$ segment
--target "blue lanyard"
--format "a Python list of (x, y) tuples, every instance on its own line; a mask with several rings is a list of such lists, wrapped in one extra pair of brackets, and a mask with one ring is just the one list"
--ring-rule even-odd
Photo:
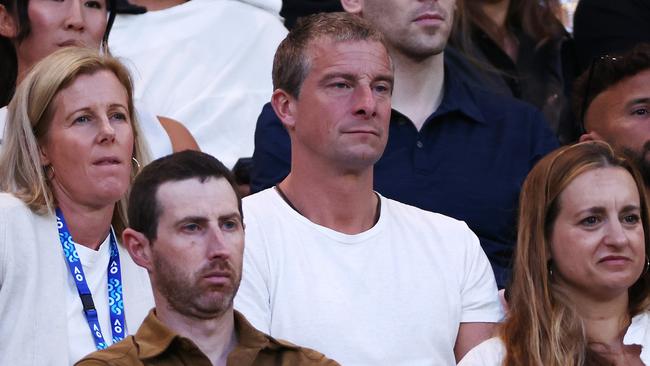
[[(81, 262), (61, 211), (58, 207), (56, 212), (59, 237), (70, 272), (75, 282), (89, 328), (94, 338), (97, 350), (101, 350), (107, 347), (99, 322), (97, 313), (90, 290), (87, 284)], [(111, 227), (110, 238), (110, 259), (108, 267), (108, 299), (110, 311), (110, 319), (112, 330), (112, 338), (114, 344), (125, 338), (126, 329), (121, 276), (119, 254), (114, 232)]]

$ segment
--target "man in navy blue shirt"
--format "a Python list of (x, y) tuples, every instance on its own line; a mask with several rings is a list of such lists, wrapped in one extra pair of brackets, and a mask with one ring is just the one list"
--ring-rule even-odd
[[(492, 265), (499, 287), (503, 289), (509, 278), (512, 254), (516, 240), (516, 215), (519, 191), (525, 177), (537, 160), (559, 145), (548, 127), (541, 112), (524, 103), (471, 87), (464, 83), (454, 63), (445, 62), (444, 50), (453, 22), (453, 13), (445, 10), (453, 7), (454, 0), (425, 1), (411, 0), (342, 0), (343, 9), (367, 19), (385, 34), (395, 69), (395, 83), (388, 143), (382, 158), (377, 162), (374, 171), (374, 187), (382, 195), (409, 204), (464, 220), (477, 235)], [(254, 192), (273, 186), (286, 177), (290, 167), (290, 142), (287, 132), (268, 103), (259, 117), (256, 130), (251, 185)]]

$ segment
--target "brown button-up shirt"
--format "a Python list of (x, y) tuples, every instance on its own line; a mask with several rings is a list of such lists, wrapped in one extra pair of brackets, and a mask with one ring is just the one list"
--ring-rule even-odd
[[(163, 366), (174, 365), (212, 366), (211, 362), (203, 352), (189, 339), (176, 334), (162, 323), (152, 310), (145, 319), (135, 335), (129, 336), (122, 341), (104, 350), (95, 352), (87, 356), (76, 364), (76, 366), (88, 366), (105, 365), (117, 366), (150, 365)], [(238, 343), (227, 359), (227, 366), (295, 366), (299, 365), (316, 366), (338, 366), (337, 362), (328, 359), (320, 353), (313, 350), (296, 346), (288, 342), (275, 339), (258, 331), (239, 312), (235, 311), (235, 328), (238, 338)]]

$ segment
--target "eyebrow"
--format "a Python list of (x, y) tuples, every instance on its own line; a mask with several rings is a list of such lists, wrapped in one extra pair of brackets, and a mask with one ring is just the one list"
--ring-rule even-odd
[[(64, 119), (69, 120), (74, 115), (79, 112), (88, 112), (93, 113), (93, 112), (92, 108), (88, 107), (84, 107), (75, 110), (68, 114)], [(113, 103), (108, 106), (108, 109), (116, 108), (124, 109), (124, 111), (128, 113), (129, 111), (128, 107), (120, 103)]]
[[(174, 226), (178, 226), (189, 222), (193, 222), (201, 224), (205, 224), (210, 220), (204, 216), (186, 216), (174, 222)], [(241, 221), (241, 215), (235, 211), (233, 212), (218, 216), (218, 220), (232, 219), (236, 219)]]
[(640, 98), (637, 98), (627, 102), (626, 105), (626, 107), (631, 107), (638, 104), (649, 104), (650, 102), (650, 97), (644, 97)]
[[(586, 213), (600, 214), (604, 214), (607, 210), (603, 207), (599, 206), (594, 206), (596, 207), (592, 207), (582, 210), (580, 210), (577, 214), (577, 216), (580, 216)], [(640, 211), (640, 207), (637, 205), (626, 205), (619, 211), (622, 212)]]
[[(356, 81), (357, 77), (353, 74), (347, 73), (331, 73), (325, 75), (321, 80), (321, 84), (325, 84), (333, 79), (340, 78), (350, 81)], [(373, 78), (372, 82), (381, 81), (385, 81), (391, 83), (391, 86), (394, 82), (394, 77), (389, 74), (380, 74)]]

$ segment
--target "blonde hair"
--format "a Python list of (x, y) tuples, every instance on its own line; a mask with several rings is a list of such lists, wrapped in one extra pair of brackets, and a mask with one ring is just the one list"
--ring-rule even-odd
[[(40, 159), (39, 142), (47, 135), (53, 112), (53, 102), (58, 92), (70, 85), (81, 75), (89, 75), (104, 70), (112, 72), (127, 91), (129, 114), (131, 120), (134, 138), (133, 157), (143, 164), (148, 163), (151, 159), (134, 111), (132, 81), (128, 71), (119, 61), (109, 55), (102, 55), (96, 50), (74, 47), (58, 50), (37, 63), (17, 88), (16, 92), (9, 105), (2, 152), (0, 156), (0, 190), (11, 193), (23, 201), (34, 212), (41, 215), (53, 214), (56, 202)], [(126, 213), (128, 192), (118, 201), (113, 217), (113, 226), (118, 235), (127, 225), (127, 217)], [(131, 183), (137, 172), (133, 169), (131, 175)]]
[[(504, 365), (559, 366), (606, 365), (611, 364), (606, 358), (590, 348), (581, 317), (569, 299), (549, 274), (547, 259), (551, 257), (549, 240), (560, 206), (559, 197), (566, 187), (578, 176), (587, 171), (607, 167), (620, 167), (629, 172), (635, 180), (641, 203), (641, 220), (644, 231), (646, 253), (650, 253), (648, 205), (644, 183), (637, 169), (624, 157), (615, 153), (609, 145), (603, 142), (586, 142), (570, 146), (562, 147), (543, 158), (532, 170), (524, 183), (520, 197), (518, 239), (515, 251), (513, 278), (510, 289), (509, 312), (501, 331), (501, 336), (506, 348)], [(646, 271), (628, 290), (630, 318), (647, 308), (650, 302), (649, 284), (650, 277)]]

